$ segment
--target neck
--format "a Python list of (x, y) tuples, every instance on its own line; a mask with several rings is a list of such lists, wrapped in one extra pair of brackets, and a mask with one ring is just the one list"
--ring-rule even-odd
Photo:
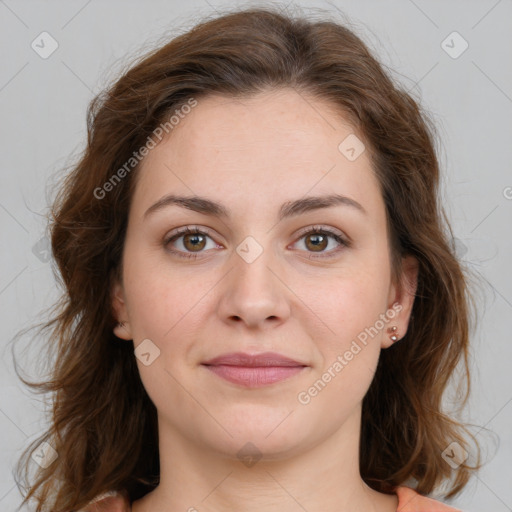
[(322, 443), (291, 455), (261, 455), (261, 460), (257, 458), (240, 460), (198, 445), (197, 441), (182, 436), (159, 419), (160, 473), (160, 483), (156, 489), (140, 500), (134, 503), (133, 512), (144, 512), (151, 510), (169, 511), (173, 510), (221, 512), (227, 510), (242, 510), (246, 512), (290, 512), (300, 510), (322, 510), (326, 512), (396, 512), (397, 496), (377, 493), (365, 484), (359, 473), (359, 437), (361, 412), (359, 407), (347, 420), (339, 430), (324, 438)]

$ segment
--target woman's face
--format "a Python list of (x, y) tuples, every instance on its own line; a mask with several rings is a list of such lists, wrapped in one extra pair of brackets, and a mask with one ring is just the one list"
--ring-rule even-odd
[[(338, 117), (331, 105), (288, 89), (260, 94), (247, 100), (211, 96), (200, 101), (143, 161), (131, 205), (123, 258), (123, 281), (114, 286), (113, 304), (119, 321), (128, 322), (114, 333), (134, 342), (141, 379), (159, 414), (160, 434), (188, 440), (205, 449), (234, 457), (252, 444), (266, 457), (284, 457), (299, 453), (342, 431), (344, 423), (360, 417), (360, 404), (372, 380), (381, 349), (392, 344), (387, 328), (396, 324), (399, 337), (404, 336), (414, 296), (392, 284), (384, 202), (367, 153), (351, 127)], [(228, 356), (235, 354), (257, 355), (271, 352), (276, 356), (260, 361)], [(405, 274), (415, 283), (416, 266), (408, 259)], [(293, 361), (282, 362), (276, 354)]]

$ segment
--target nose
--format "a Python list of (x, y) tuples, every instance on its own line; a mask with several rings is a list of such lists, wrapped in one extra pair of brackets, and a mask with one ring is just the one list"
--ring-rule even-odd
[(290, 315), (289, 289), (287, 288), (276, 264), (271, 262), (271, 258), (267, 257), (268, 251), (264, 251), (255, 261), (248, 263), (234, 254), (234, 267), (222, 282), (222, 295), (219, 301), (218, 313), (224, 322), (232, 324), (245, 324), (246, 328), (257, 329), (265, 329), (275, 327), (283, 323)]

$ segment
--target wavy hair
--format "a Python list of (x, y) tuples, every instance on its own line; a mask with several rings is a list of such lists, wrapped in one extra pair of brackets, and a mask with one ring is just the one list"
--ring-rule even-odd
[[(469, 286), (469, 276), (454, 252), (452, 231), (440, 200), (439, 185), (440, 174), (434, 124), (412, 96), (390, 76), (352, 29), (333, 20), (286, 14), (275, 8), (250, 8), (207, 19), (136, 60), (126, 72), (91, 101), (87, 114), (88, 137), (85, 150), (59, 187), (49, 218), (52, 251), (63, 292), (42, 331), (48, 332), (48, 349), (54, 361), (47, 379), (39, 382), (22, 381), (33, 389), (52, 394), (52, 416), (48, 430), (29, 446), (18, 460), (17, 473), (32, 482), (22, 503), (35, 498), (38, 511), (67, 512), (81, 508), (100, 494), (110, 490), (127, 492), (132, 502), (156, 487), (160, 478), (156, 410), (141, 383), (131, 343), (120, 343), (112, 331), (116, 321), (111, 305), (111, 285), (119, 274), (129, 209), (139, 162), (129, 160), (177, 110), (212, 93), (233, 97), (246, 97), (277, 88), (292, 88), (298, 93), (328, 101), (363, 137), (385, 202), (394, 281), (401, 275), (401, 257), (410, 254), (419, 261), (418, 285), (408, 331), (400, 341), (381, 353), (375, 376), (363, 401), (359, 467), (363, 480), (375, 490), (389, 494), (398, 486), (413, 479), (416, 491), (427, 495), (449, 480), (448, 499), (461, 491), (474, 471), (480, 468), (480, 447), (466, 426), (443, 412), (442, 396), (460, 364), (461, 374), (458, 390), (462, 408), (470, 393), (469, 336), (475, 301)], [(471, 454), (470, 438), (475, 442), (478, 454), (476, 467), (464, 461), (455, 470), (443, 458), (442, 452), (454, 441)], [(45, 441), (59, 454), (53, 462), (30, 475), (30, 455)]]

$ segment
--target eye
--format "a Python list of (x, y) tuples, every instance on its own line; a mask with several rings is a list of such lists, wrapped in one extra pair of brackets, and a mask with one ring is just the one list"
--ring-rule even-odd
[[(212, 239), (209, 234), (204, 228), (200, 229), (196, 227), (188, 227), (181, 228), (165, 238), (164, 245), (168, 250), (179, 257), (192, 258), (197, 258), (199, 253), (204, 252), (203, 249), (210, 249), (220, 247)], [(211, 241), (210, 247), (207, 247), (208, 239)]]
[[(164, 240), (163, 244), (166, 249), (179, 257), (196, 259), (202, 253), (209, 249), (222, 248), (222, 246), (214, 242), (210, 234), (208, 229), (190, 226), (179, 229), (172, 233)], [(335, 255), (340, 251), (342, 247), (350, 247), (350, 242), (342, 237), (339, 233), (325, 227), (319, 226), (314, 226), (301, 230), (299, 239), (295, 244), (302, 243), (306, 251), (312, 253), (318, 253), (317, 255), (313, 254), (309, 258), (320, 258), (331, 257)], [(210, 241), (210, 245), (208, 248), (208, 241)]]
[[(302, 244), (306, 251), (319, 254), (318, 256), (314, 255), (311, 257), (330, 257), (338, 253), (342, 247), (349, 247), (351, 244), (338, 233), (328, 228), (319, 226), (315, 226), (311, 228), (305, 228), (300, 234), (300, 238), (297, 243)], [(329, 248), (330, 246), (330, 250), (325, 250)]]

